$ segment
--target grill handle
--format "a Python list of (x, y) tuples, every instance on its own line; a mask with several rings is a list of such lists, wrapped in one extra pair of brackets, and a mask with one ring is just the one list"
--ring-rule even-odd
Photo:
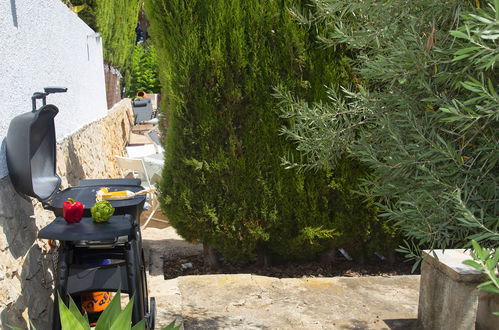
[(32, 98), (32, 110), (34, 113), (37, 109), (36, 104), (36, 100), (41, 99), (42, 101), (42, 105), (46, 105), (46, 99), (47, 95), (55, 93), (60, 93), (67, 92), (67, 88), (63, 87), (57, 87), (53, 86), (51, 87), (46, 87), (44, 88), (44, 92), (36, 92), (32, 95), (31, 100)]

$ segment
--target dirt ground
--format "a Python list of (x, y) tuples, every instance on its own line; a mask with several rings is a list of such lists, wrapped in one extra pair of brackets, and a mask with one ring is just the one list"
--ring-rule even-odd
[[(350, 277), (373, 276), (415, 275), (419, 274), (419, 269), (415, 273), (411, 273), (412, 264), (404, 261), (402, 256), (398, 255), (394, 264), (390, 264), (375, 257), (363, 264), (353, 261), (341, 259), (341, 254), (333, 264), (325, 264), (318, 261), (300, 262), (290, 262), (263, 267), (261, 265), (251, 264), (244, 266), (233, 265), (222, 261), (220, 267), (216, 269), (211, 268), (205, 264), (202, 253), (192, 256), (175, 255), (167, 260), (163, 260), (163, 270), (165, 279), (171, 279), (179, 276), (194, 275), (223, 274), (252, 274), (280, 278), (323, 277), (330, 277), (341, 276)], [(151, 221), (147, 227), (161, 229), (169, 227), (169, 225), (161, 222)], [(150, 212), (146, 211), (142, 214), (141, 223), (143, 224)], [(159, 210), (155, 216), (161, 219), (168, 220)]]
[[(219, 268), (213, 269), (206, 265), (201, 254), (195, 256), (181, 257), (165, 260), (163, 266), (164, 275), (165, 279), (169, 279), (187, 275), (228, 274), (250, 274), (280, 278), (322, 277), (331, 277), (340, 276), (349, 277), (372, 276), (380, 276), (411, 275), (411, 265), (398, 258), (394, 264), (374, 260), (361, 265), (356, 261), (340, 260), (328, 265), (317, 261), (301, 262), (289, 262), (265, 267), (255, 264), (240, 266), (222, 262)], [(413, 275), (420, 274), (416, 271)]]

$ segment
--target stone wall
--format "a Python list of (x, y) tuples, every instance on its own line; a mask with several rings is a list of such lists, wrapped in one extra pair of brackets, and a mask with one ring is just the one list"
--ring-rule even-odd
[(57, 157), (57, 172), (62, 180), (62, 187), (73, 186), (78, 185), (79, 180), (83, 178), (91, 179), (98, 178), (111, 178), (120, 176), (119, 169), (114, 160), (114, 155), (124, 155), (125, 146), (129, 138), (133, 121), (133, 115), (131, 107), (131, 103), (129, 99), (125, 99), (113, 107), (105, 118), (84, 127), (58, 144)]
[[(44, 210), (37, 200), (18, 195), (8, 177), (0, 178), (0, 312), (1, 328), (10, 325), (27, 328), (27, 320), (31, 319), (38, 329), (50, 329), (52, 306), (52, 294), (53, 272), (57, 256), (45, 240), (38, 240), (36, 237), (39, 230), (53, 220), (54, 216), (51, 211)], [(113, 155), (122, 155), (131, 130), (132, 119), (130, 101), (124, 99), (110, 111), (106, 117), (84, 127), (58, 144), (57, 172), (61, 176), (63, 189), (69, 185), (76, 185), (81, 178), (110, 178), (119, 176), (119, 170), (114, 161)]]

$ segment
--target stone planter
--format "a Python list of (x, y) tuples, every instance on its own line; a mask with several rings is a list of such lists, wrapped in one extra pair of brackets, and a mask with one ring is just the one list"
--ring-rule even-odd
[(461, 263), (465, 260), (472, 259), (468, 252), (464, 250), (436, 250), (432, 252), (425, 250), (421, 270), (420, 291), (418, 313), (418, 319), (422, 329), (449, 329), (456, 330), (485, 329), (489, 330), (499, 329), (499, 317), (491, 313), (499, 310), (499, 295), (480, 291), (475, 287), (483, 281), (483, 274), (471, 267)]

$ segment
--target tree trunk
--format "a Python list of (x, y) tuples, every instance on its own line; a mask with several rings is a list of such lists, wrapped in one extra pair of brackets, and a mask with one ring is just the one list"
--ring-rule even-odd
[(219, 258), (217, 253), (209, 244), (205, 243), (203, 243), (203, 251), (204, 263), (213, 269), (217, 269), (220, 267), (220, 263)]
[(266, 268), (271, 266), (270, 256), (268, 254), (265, 248), (261, 247), (258, 247), (257, 250), (257, 265), (260, 267)]
[(392, 249), (390, 249), (386, 251), (387, 259), (388, 264), (390, 265), (394, 265), (396, 261), (396, 255), (394, 250)]
[(325, 266), (329, 268), (330, 267), (332, 267), (332, 265), (336, 260), (336, 252), (337, 248), (335, 247), (333, 247), (321, 253), (320, 258), (320, 262)]

